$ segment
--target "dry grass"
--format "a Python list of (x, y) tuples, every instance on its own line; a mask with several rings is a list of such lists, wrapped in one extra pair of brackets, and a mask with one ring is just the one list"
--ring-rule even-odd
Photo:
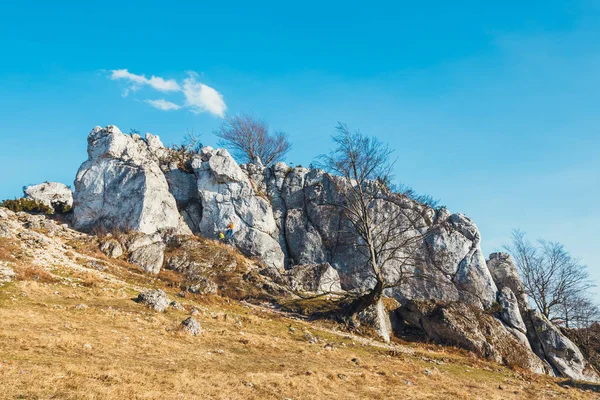
[[(2, 387), (0, 398), (119, 399), (179, 399), (202, 398), (231, 399), (366, 399), (386, 399), (401, 396), (406, 399), (484, 398), (489, 399), (531, 398), (542, 399), (555, 397), (576, 399), (593, 398), (593, 394), (559, 386), (555, 379), (516, 372), (472, 358), (463, 352), (448, 351), (438, 346), (416, 346), (416, 354), (399, 353), (355, 342), (343, 335), (336, 335), (304, 322), (246, 307), (234, 301), (216, 297), (204, 300), (198, 298), (181, 300), (189, 310), (193, 305), (203, 311), (196, 317), (205, 331), (200, 337), (191, 337), (179, 331), (179, 322), (188, 316), (188, 312), (170, 310), (162, 315), (130, 300), (138, 293), (126, 285), (72, 285), (64, 283), (43, 283), (27, 279), (0, 289), (0, 380)], [(319, 344), (309, 345), (304, 337), (304, 328), (319, 338)], [(326, 343), (333, 343), (333, 350), (325, 350)], [(88, 307), (75, 307), (84, 302)]]
[[(157, 277), (150, 276), (123, 260), (111, 260), (98, 251), (95, 238), (69, 242), (73, 248), (69, 258), (83, 266), (88, 265), (90, 255), (109, 266), (102, 271), (54, 265), (46, 269), (29, 265), (28, 257), (16, 243), (0, 239), (0, 260), (10, 261), (19, 279), (0, 288), (0, 399), (296, 399), (385, 399), (401, 397), (405, 399), (548, 399), (552, 398), (597, 399), (598, 386), (582, 386), (588, 393), (566, 385), (565, 381), (515, 371), (480, 360), (469, 353), (436, 345), (423, 344), (407, 346), (399, 343), (394, 350), (370, 344), (342, 333), (334, 333), (335, 324), (321, 321), (311, 323), (224, 297), (189, 295), (184, 299), (177, 297), (182, 275), (165, 270)], [(213, 241), (204, 241), (196, 256), (215, 265), (214, 279), (226, 288), (220, 292), (238, 298), (251, 296), (261, 278), (247, 275), (248, 261), (228, 247)], [(165, 313), (157, 313), (132, 300), (142, 287), (160, 287), (186, 307), (185, 311), (170, 309)], [(201, 311), (196, 317), (205, 331), (201, 336), (192, 337), (179, 330), (180, 322), (189, 316), (193, 306)], [(320, 340), (318, 344), (309, 344), (305, 337), (307, 329)]]

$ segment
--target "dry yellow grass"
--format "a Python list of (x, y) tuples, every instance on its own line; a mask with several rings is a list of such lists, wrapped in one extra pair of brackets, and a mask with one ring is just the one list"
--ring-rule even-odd
[[(194, 398), (245, 399), (384, 399), (401, 397), (407, 399), (457, 399), (566, 398), (579, 399), (594, 398), (594, 394), (559, 386), (559, 380), (519, 373), (454, 352), (415, 346), (415, 355), (401, 353), (391, 356), (388, 350), (359, 343), (306, 323), (219, 298), (183, 300), (188, 308), (195, 306), (202, 310), (197, 316), (205, 332), (201, 336), (191, 337), (178, 330), (178, 325), (190, 312), (171, 310), (163, 314), (154, 312), (131, 300), (137, 293), (127, 286), (113, 283), (106, 286), (20, 281), (0, 289), (0, 398), (15, 399), (57, 398), (62, 399), (190, 399)], [(321, 340), (319, 344), (308, 344), (302, 331), (307, 328)], [(326, 343), (333, 343), (333, 350), (325, 350)]]
[[(265, 309), (222, 297), (189, 296), (183, 299), (177, 297), (179, 276), (172, 272), (164, 272), (157, 278), (142, 274), (140, 270), (122, 260), (110, 260), (86, 243), (74, 243), (68, 257), (83, 266), (89, 262), (85, 257), (94, 256), (108, 267), (103, 271), (54, 265), (44, 269), (29, 267), (29, 257), (14, 243), (0, 239), (0, 260), (10, 261), (18, 276), (18, 280), (0, 287), (0, 399), (370, 399), (548, 399), (553, 398), (596, 399), (598, 387), (588, 386), (573, 387), (565, 385), (565, 381), (512, 370), (479, 360), (465, 352), (432, 345), (397, 345), (394, 350), (333, 331), (335, 324), (323, 322), (310, 323)], [(133, 301), (141, 288), (162, 287), (171, 298), (185, 305), (186, 311), (170, 309), (164, 313), (157, 313)], [(205, 332), (196, 338), (179, 330), (180, 322), (189, 316), (193, 306), (201, 310), (196, 317)], [(305, 336), (307, 330), (320, 339), (318, 344), (309, 344)], [(237, 283), (236, 273), (230, 277)]]

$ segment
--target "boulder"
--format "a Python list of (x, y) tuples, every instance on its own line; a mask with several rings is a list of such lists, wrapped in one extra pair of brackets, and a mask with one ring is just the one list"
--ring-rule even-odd
[(62, 213), (70, 210), (73, 205), (73, 195), (71, 189), (67, 186), (58, 182), (46, 182), (36, 185), (29, 186), (23, 189), (25, 197), (42, 202), (56, 212)]
[(165, 292), (159, 289), (153, 289), (140, 293), (137, 298), (137, 302), (144, 304), (157, 311), (162, 312), (169, 307), (170, 301), (166, 295)]
[(290, 280), (290, 286), (293, 291), (306, 292), (311, 292), (319, 294), (324, 293), (338, 293), (342, 292), (339, 274), (329, 263), (320, 264), (298, 265), (294, 267), (286, 273)]
[(148, 235), (140, 233), (135, 233), (128, 236), (125, 240), (125, 245), (126, 249), (129, 253), (129, 261), (134, 264), (139, 266), (145, 271), (154, 274), (158, 274), (163, 265), (164, 259), (164, 253), (166, 246), (163, 242), (161, 236), (157, 234), (153, 235)]
[(77, 174), (75, 184), (73, 224), (76, 229), (87, 231), (100, 228), (108, 230), (129, 231), (138, 231), (151, 234), (163, 229), (173, 229), (181, 233), (192, 233), (180, 216), (174, 197), (169, 191), (167, 181), (159, 165), (159, 160), (156, 154), (158, 146), (157, 137), (147, 134), (145, 140), (136, 135), (125, 135), (114, 125), (105, 128), (95, 127), (88, 136), (88, 160), (82, 164)]
[(194, 336), (200, 335), (202, 333), (202, 329), (200, 324), (197, 320), (192, 317), (189, 317), (182, 321), (181, 326), (182, 330), (187, 333)]
[(4, 221), (0, 221), (0, 238), (11, 238), (14, 236), (13, 235), (11, 231), (11, 226), (8, 222)]
[(14, 271), (7, 263), (0, 261), (0, 285), (7, 283), (12, 281), (16, 275)]
[(185, 289), (191, 293), (207, 295), (208, 294), (217, 294), (218, 285), (210, 279), (206, 278), (199, 278), (194, 281), (194, 284), (185, 287)]
[(119, 241), (113, 238), (107, 238), (102, 242), (100, 246), (100, 250), (107, 256), (112, 258), (116, 258), (120, 257), (123, 253), (123, 249)]

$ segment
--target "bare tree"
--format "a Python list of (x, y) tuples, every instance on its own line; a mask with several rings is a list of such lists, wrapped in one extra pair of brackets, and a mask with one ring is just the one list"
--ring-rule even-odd
[(332, 180), (343, 200), (334, 205), (341, 208), (350, 228), (344, 233), (358, 252), (357, 258), (364, 262), (362, 269), (373, 281), (373, 288), (357, 295), (348, 308), (348, 316), (356, 323), (356, 316), (363, 310), (379, 301), (385, 289), (400, 286), (416, 275), (414, 271), (420, 262), (419, 254), (426, 226), (422, 213), (429, 208), (425, 207), (409, 207), (415, 203), (405, 195), (392, 193), (389, 187), (392, 177), (393, 162), (390, 158), (392, 150), (376, 138), (367, 136), (358, 131), (352, 133), (345, 124), (339, 124), (333, 138), (336, 148), (327, 155), (320, 156), (319, 166), (332, 174)]
[(594, 286), (590, 280), (585, 266), (567, 252), (562, 244), (538, 239), (538, 246), (534, 245), (525, 238), (525, 233), (515, 229), (512, 236), (512, 245), (505, 247), (514, 258), (528, 295), (540, 312), (554, 323), (565, 324), (568, 328), (570, 322), (577, 319), (579, 313), (583, 312), (588, 303), (587, 290)]
[(213, 133), (220, 138), (219, 145), (225, 147), (232, 152), (235, 158), (240, 162), (256, 162), (259, 160), (265, 165), (269, 165), (277, 161), (281, 161), (291, 148), (287, 134), (277, 131), (270, 134), (268, 125), (264, 120), (256, 119), (247, 114), (240, 114), (232, 117), (227, 117), (219, 128)]

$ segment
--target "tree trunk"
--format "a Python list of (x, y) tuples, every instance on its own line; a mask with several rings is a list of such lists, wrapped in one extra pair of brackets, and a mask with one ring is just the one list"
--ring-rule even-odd
[(356, 324), (356, 326), (360, 325), (359, 321), (358, 316), (361, 312), (369, 307), (369, 306), (374, 305), (381, 299), (383, 293), (384, 283), (382, 279), (377, 279), (376, 285), (367, 293), (359, 297), (352, 302), (348, 310), (348, 316), (351, 321)]

